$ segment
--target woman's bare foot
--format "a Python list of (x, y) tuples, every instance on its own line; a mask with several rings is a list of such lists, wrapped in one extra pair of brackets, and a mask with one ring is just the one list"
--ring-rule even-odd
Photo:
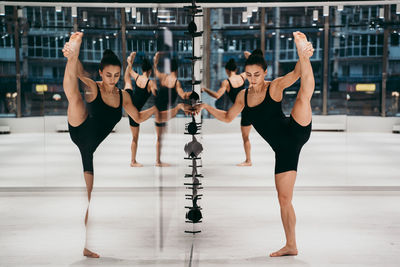
[(279, 250), (270, 254), (270, 257), (290, 256), (294, 256), (298, 255), (298, 251), (296, 247), (291, 247), (285, 246)]
[(76, 32), (72, 34), (66, 46), (68, 49), (68, 58), (74, 57), (72, 58), (78, 58), (80, 50), (83, 34), (82, 32)]
[(127, 59), (127, 64), (130, 66), (132, 66), (136, 55), (136, 52), (131, 52)]
[(171, 164), (159, 162), (156, 162), (156, 166), (159, 167), (169, 167), (170, 165)]
[(306, 35), (298, 31), (297, 31), (293, 33), (294, 39), (299, 57), (304, 57), (308, 58), (312, 56), (314, 51), (314, 50), (311, 43), (307, 41)]
[(250, 161), (245, 161), (236, 165), (237, 166), (241, 167), (246, 166), (252, 166), (252, 162)]
[(129, 67), (129, 72), (131, 76), (131, 77), (135, 78), (134, 75), (135, 72), (134, 72), (132, 68), (136, 54), (136, 52), (131, 52), (131, 53), (127, 59), (128, 69)]
[(130, 166), (133, 167), (143, 167), (143, 164), (141, 164), (136, 161), (132, 162), (131, 162)]
[(295, 40), (296, 47), (299, 53), (299, 50), (303, 50), (308, 41), (307, 40), (306, 35), (304, 33), (297, 31), (295, 32), (293, 32), (294, 42)]
[(91, 258), (99, 258), (100, 256), (100, 255), (89, 250), (85, 248), (84, 247), (83, 254), (85, 256)]

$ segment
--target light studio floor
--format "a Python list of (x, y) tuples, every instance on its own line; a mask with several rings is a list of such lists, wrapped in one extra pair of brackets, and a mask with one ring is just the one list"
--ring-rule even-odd
[(166, 168), (154, 168), (155, 151), (153, 134), (141, 134), (137, 159), (144, 164), (143, 168), (130, 168), (130, 134), (114, 133), (98, 149), (95, 155), (95, 187), (90, 208), (88, 247), (101, 255), (101, 259), (87, 259), (81, 255), (85, 237), (83, 221), (86, 206), (83, 177), (78, 151), (66, 133), (33, 133), (0, 135), (0, 266), (123, 266), (396, 266), (400, 264), (400, 135), (378, 133), (314, 132), (302, 152), (294, 197), (294, 205), (297, 215), (297, 238), (299, 255), (295, 257), (269, 258), (269, 253), (280, 248), (284, 241), (273, 177), (274, 156), (271, 150), (256, 133), (251, 133), (253, 167), (235, 167), (244, 159), (240, 131), (224, 134), (204, 134), (201, 141), (205, 150), (202, 155), (203, 198), (200, 202), (204, 219), (194, 229), (203, 232), (194, 236), (183, 231), (193, 229), (191, 224), (185, 223), (185, 206), (191, 203), (185, 199), (184, 174), (190, 170), (186, 165), (183, 148), (189, 137), (170, 130), (164, 139), (163, 160), (173, 165)]

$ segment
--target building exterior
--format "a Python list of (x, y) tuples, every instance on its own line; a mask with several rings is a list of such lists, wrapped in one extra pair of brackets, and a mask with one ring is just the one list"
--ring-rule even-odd
[[(247, 20), (243, 19), (243, 13), (247, 8), (222, 8), (209, 10), (209, 31), (204, 34), (210, 41), (210, 51), (206, 51), (210, 64), (203, 72), (210, 74), (207, 82), (215, 91), (226, 77), (224, 65), (231, 58), (235, 59), (239, 67), (239, 71), (243, 71), (244, 60), (243, 51), (250, 51), (262, 47), (269, 65), (268, 70), (268, 80), (289, 73), (296, 65), (297, 55), (291, 32), (298, 30), (303, 31), (314, 45), (315, 51), (312, 61), (316, 83), (312, 106), (314, 114), (322, 114), (323, 109), (324, 53), (324, 35), (327, 30), (329, 43), (327, 79), (328, 83), (327, 98), (327, 114), (380, 115), (382, 111), (381, 98), (383, 56), (384, 48), (384, 30), (388, 30), (388, 72), (386, 88), (386, 115), (395, 116), (399, 114), (398, 105), (400, 77), (400, 65), (399, 18), (393, 4), (389, 11), (390, 22), (385, 24), (380, 18), (381, 6), (347, 6), (341, 11), (334, 7), (329, 8), (329, 17), (324, 17), (322, 8), (299, 7), (271, 8), (255, 8)], [(178, 58), (180, 64), (179, 77), (187, 89), (191, 85), (184, 82), (191, 80), (191, 64), (185, 57), (191, 56), (192, 50), (191, 40), (185, 33), (189, 20), (185, 10), (181, 8), (154, 9), (150, 8), (137, 8), (134, 17), (131, 9), (103, 8), (77, 8), (77, 18), (72, 17), (71, 8), (63, 8), (58, 13), (54, 7), (23, 7), (18, 20), (18, 26), (21, 81), (21, 116), (33, 116), (66, 114), (67, 105), (62, 86), (65, 63), (61, 50), (70, 33), (76, 29), (82, 30), (85, 34), (81, 49), (80, 58), (85, 68), (94, 79), (98, 79), (97, 69), (104, 49), (109, 48), (122, 58), (123, 54), (123, 39), (126, 46), (125, 56), (132, 51), (139, 52), (134, 67), (139, 73), (141, 60), (145, 57), (152, 59), (157, 50), (171, 52), (171, 56)], [(5, 16), (0, 16), (0, 116), (14, 116), (17, 112), (15, 46), (15, 18), (12, 7), (7, 7)], [(300, 85), (298, 82), (286, 90), (283, 105), (285, 112), (289, 113)], [(173, 34), (173, 47), (166, 50), (163, 40), (165, 27)], [(228, 108), (230, 103), (225, 97), (216, 102), (217, 107)], [(205, 96), (204, 101), (211, 103), (215, 101)], [(319, 13), (315, 17), (315, 9)]]

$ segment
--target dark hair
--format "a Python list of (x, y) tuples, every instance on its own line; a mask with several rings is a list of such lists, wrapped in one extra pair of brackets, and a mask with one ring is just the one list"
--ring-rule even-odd
[(252, 53), (248, 58), (245, 63), (245, 67), (249, 65), (257, 65), (261, 67), (264, 71), (267, 69), (267, 64), (264, 58), (262, 51), (259, 49), (255, 49)]
[(142, 63), (141, 67), (143, 72), (146, 72), (152, 69), (152, 65), (150, 61), (148, 59), (144, 58), (142, 62)]
[(121, 63), (119, 59), (112, 50), (108, 49), (107, 49), (103, 51), (103, 56), (100, 63), (100, 70), (102, 71), (105, 67), (109, 65), (118, 66), (121, 68)]
[(171, 62), (171, 72), (174, 72), (178, 70), (178, 61), (176, 59), (172, 59)]
[(232, 58), (226, 63), (225, 68), (226, 69), (230, 71), (235, 71), (237, 68), (237, 66), (234, 59)]
[(258, 55), (263, 56), (263, 53), (261, 49), (258, 48), (254, 50), (253, 51), (251, 54), (252, 55)]

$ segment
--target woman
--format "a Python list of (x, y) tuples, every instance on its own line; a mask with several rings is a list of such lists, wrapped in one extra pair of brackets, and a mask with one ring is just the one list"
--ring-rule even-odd
[(198, 107), (197, 112), (204, 108), (219, 120), (229, 122), (233, 120), (242, 110), (255, 129), (270, 145), (275, 153), (275, 181), (286, 239), (286, 245), (281, 249), (269, 255), (273, 257), (298, 254), (295, 236), (295, 228), (296, 218), (292, 203), (293, 190), (297, 172), (298, 159), (302, 146), (308, 141), (311, 131), (312, 110), (310, 102), (314, 91), (315, 83), (311, 64), (309, 59), (312, 55), (314, 50), (302, 32), (293, 32), (299, 58), (299, 62), (295, 67), (300, 69), (301, 85), (290, 118), (286, 117), (282, 112), (281, 103), (283, 92), (293, 81), (292, 73), (269, 82), (263, 80), (267, 73), (267, 67), (264, 57), (254, 53), (246, 60), (245, 67), (246, 74), (250, 84), (250, 88), (239, 92), (234, 105), (227, 111), (218, 110), (206, 104), (202, 104)]
[(173, 112), (170, 108), (175, 102), (178, 95), (183, 99), (187, 99), (192, 92), (184, 92), (182, 88), (181, 84), (177, 78), (178, 74), (178, 64), (176, 59), (171, 59), (171, 73), (169, 74), (163, 73), (158, 70), (158, 65), (160, 54), (158, 51), (153, 59), (154, 63), (154, 71), (156, 76), (160, 83), (160, 87), (157, 91), (155, 102), (156, 107), (159, 112), (156, 115), (156, 120), (155, 125), (157, 137), (156, 150), (156, 166), (163, 167), (169, 166), (169, 164), (161, 162), (161, 152), (162, 136), (166, 123), (161, 122), (158, 114), (162, 114), (163, 113), (171, 118), (175, 117), (177, 112)]
[[(239, 92), (244, 89), (245, 81), (246, 77), (245, 73), (237, 74), (237, 66), (234, 59), (230, 59), (225, 66), (225, 70), (228, 78), (221, 83), (221, 87), (216, 92), (206, 88), (202, 88), (202, 91), (204, 91), (211, 96), (217, 99), (219, 99), (226, 91), (232, 103), (234, 103)], [(249, 136), (251, 129), (251, 123), (247, 119), (244, 113), (242, 111), (241, 118), (241, 130), (243, 142), (246, 158), (244, 162), (237, 164), (237, 166), (252, 166), (251, 157), (251, 145), (249, 140)], [(247, 59), (247, 55), (245, 52), (246, 57)]]
[[(150, 78), (152, 71), (152, 66), (149, 60), (144, 59), (141, 66), (142, 70), (142, 75), (140, 75), (133, 70), (132, 67), (136, 54), (136, 52), (132, 52), (127, 60), (127, 68), (124, 75), (125, 87), (125, 91), (127, 91), (131, 97), (132, 102), (135, 107), (140, 111), (143, 107), (151, 94), (156, 95), (157, 87), (156, 83), (152, 80)], [(136, 161), (136, 154), (138, 145), (139, 129), (140, 125), (136, 122), (129, 116), (129, 120), (130, 128), (132, 133), (131, 154), (131, 167), (141, 167), (144, 166)], [(131, 80), (131, 76), (135, 81), (135, 89), (134, 91)]]
[[(156, 110), (154, 106), (139, 113), (136, 108), (132, 105), (129, 94), (117, 88), (116, 85), (120, 77), (121, 63), (115, 54), (110, 50), (106, 50), (101, 61), (99, 71), (102, 81), (96, 82), (85, 76), (83, 68), (78, 59), (83, 34), (80, 32), (75, 32), (70, 38), (69, 42), (65, 44), (63, 51), (64, 55), (67, 59), (63, 84), (64, 89), (68, 102), (68, 123), (71, 140), (75, 143), (80, 150), (89, 203), (91, 198), (91, 194), (93, 187), (94, 174), (93, 165), (93, 154), (102, 141), (110, 134), (116, 124), (120, 121), (122, 114), (122, 106), (135, 121), (142, 122), (149, 118)], [(79, 90), (78, 83), (78, 78), (85, 84), (86, 88), (85, 93), (86, 107)], [(82, 254), (88, 257), (99, 258), (98, 254), (89, 250), (86, 244)], [(85, 225), (87, 225), (89, 208), (88, 207), (85, 218)]]

